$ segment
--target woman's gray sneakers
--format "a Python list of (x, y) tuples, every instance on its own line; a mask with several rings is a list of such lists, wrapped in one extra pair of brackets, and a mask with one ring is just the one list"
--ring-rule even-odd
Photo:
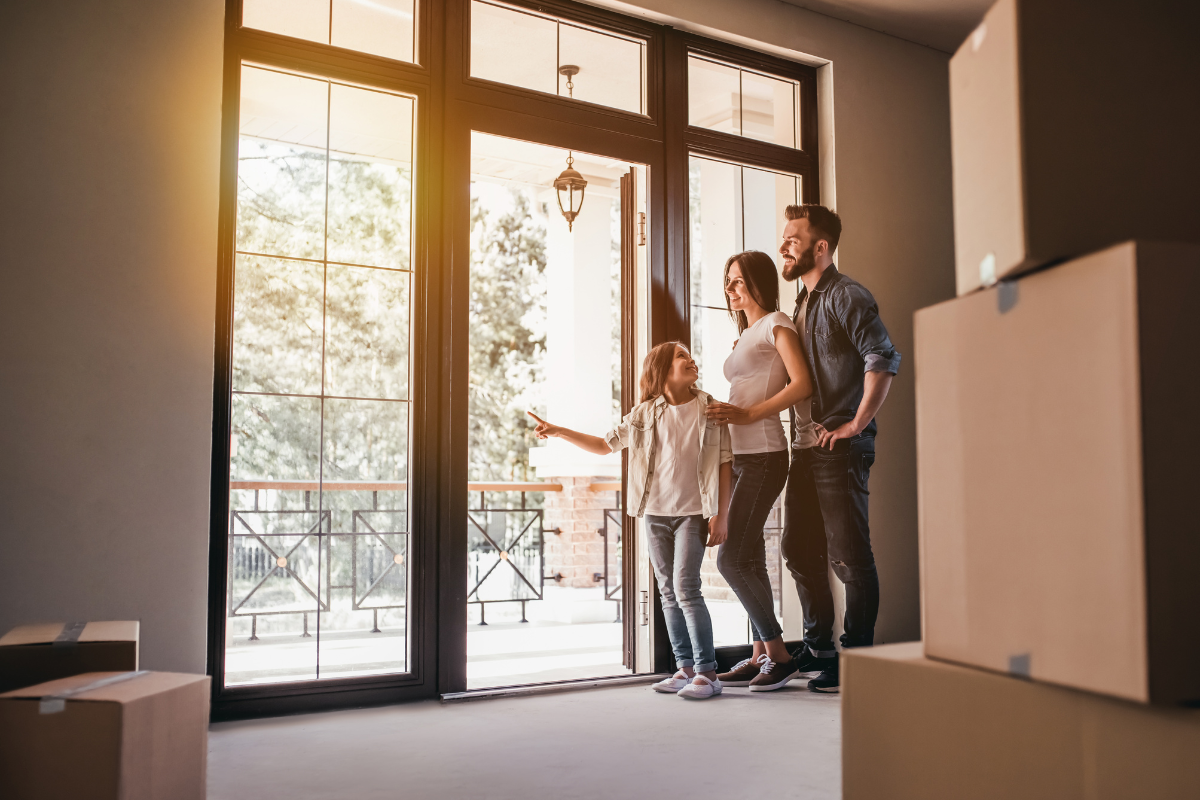
[(763, 661), (767, 659), (766, 654), (762, 654), (756, 659), (744, 659), (736, 664), (730, 671), (717, 676), (722, 685), (737, 687), (749, 686), (753, 678), (759, 675)]
[(760, 674), (751, 680), (749, 686), (750, 692), (760, 692), (773, 691), (783, 688), (789, 681), (798, 676), (798, 672), (796, 660), (792, 659), (785, 663), (775, 662), (767, 658), (763, 662), (760, 668)]

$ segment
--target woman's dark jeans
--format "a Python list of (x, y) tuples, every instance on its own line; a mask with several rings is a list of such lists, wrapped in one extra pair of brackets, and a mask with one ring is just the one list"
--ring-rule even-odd
[(740, 600), (751, 620), (754, 641), (770, 641), (782, 635), (782, 628), (774, 612), (774, 600), (766, 563), (764, 526), (773, 505), (784, 487), (788, 474), (788, 451), (733, 456), (733, 479), (728, 522), (728, 539), (718, 550), (717, 565), (721, 574)]

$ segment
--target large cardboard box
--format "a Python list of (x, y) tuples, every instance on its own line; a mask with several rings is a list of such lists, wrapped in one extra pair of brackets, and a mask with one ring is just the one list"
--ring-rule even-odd
[(1193, 417), (1200, 392), (1200, 372), (1190, 363), (1189, 344), (1196, 336), (1200, 291), (1200, 246), (1130, 242), (915, 313), (919, 519), (923, 628), (928, 655), (1143, 702), (1171, 703), (1200, 699), (1200, 428)]
[(1200, 79), (1200, 58), (1196, 58), (1196, 31), (1200, 29), (1200, 3), (1159, 0), (999, 0), (949, 62), (957, 282), (960, 295), (1026, 269), (1091, 252), (1129, 238), (1200, 242), (1200, 191), (1200, 104), (1194, 100)]
[(1067, 800), (1195, 799), (1200, 789), (1200, 710), (1165, 708), (1141, 705), (926, 659), (919, 642), (846, 651), (842, 657), (842, 729), (843, 797), (847, 800)]
[(78, 675), (0, 694), (0, 795), (9, 800), (79, 800), (201, 800), (205, 798), (210, 679), (206, 676), (158, 672), (109, 672)]
[(110, 671), (130, 671), (138, 669), (139, 622), (135, 621), (100, 621), (88, 622), (48, 623), (20, 626), (11, 630), (0, 639), (0, 692), (41, 683), (54, 679), (87, 672)]

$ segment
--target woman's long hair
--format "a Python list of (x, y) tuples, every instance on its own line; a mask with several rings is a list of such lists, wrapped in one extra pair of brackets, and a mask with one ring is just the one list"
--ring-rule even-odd
[[(731, 256), (727, 261), (724, 270), (724, 285), (727, 285), (730, 267), (736, 262), (740, 267), (744, 281), (751, 296), (759, 306), (768, 312), (779, 310), (779, 277), (773, 259), (764, 252), (751, 250)], [(727, 308), (738, 329), (739, 335), (748, 327), (745, 312), (731, 310), (728, 292), (725, 294)]]
[(640, 383), (641, 398), (639, 402), (646, 402), (663, 394), (666, 381), (673, 363), (677, 347), (683, 346), (681, 342), (675, 341), (669, 341), (656, 346), (649, 351), (644, 360)]

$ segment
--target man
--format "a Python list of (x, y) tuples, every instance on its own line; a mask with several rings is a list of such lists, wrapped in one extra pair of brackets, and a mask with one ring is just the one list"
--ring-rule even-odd
[(868, 477), (874, 458), (875, 417), (886, 396), (901, 359), (890, 339), (870, 291), (840, 272), (833, 262), (842, 228), (839, 216), (821, 205), (788, 206), (781, 250), (784, 279), (803, 281), (793, 316), (813, 378), (813, 396), (793, 409), (793, 447), (785, 498), (785, 526), (780, 549), (796, 582), (804, 614), (805, 648), (795, 656), (800, 674), (819, 672), (807, 685), (814, 692), (838, 692), (840, 683), (838, 656), (833, 640), (834, 605), (828, 578), (828, 565), (845, 585), (844, 648), (872, 645), (879, 602), (879, 584), (870, 541), (868, 518)]

